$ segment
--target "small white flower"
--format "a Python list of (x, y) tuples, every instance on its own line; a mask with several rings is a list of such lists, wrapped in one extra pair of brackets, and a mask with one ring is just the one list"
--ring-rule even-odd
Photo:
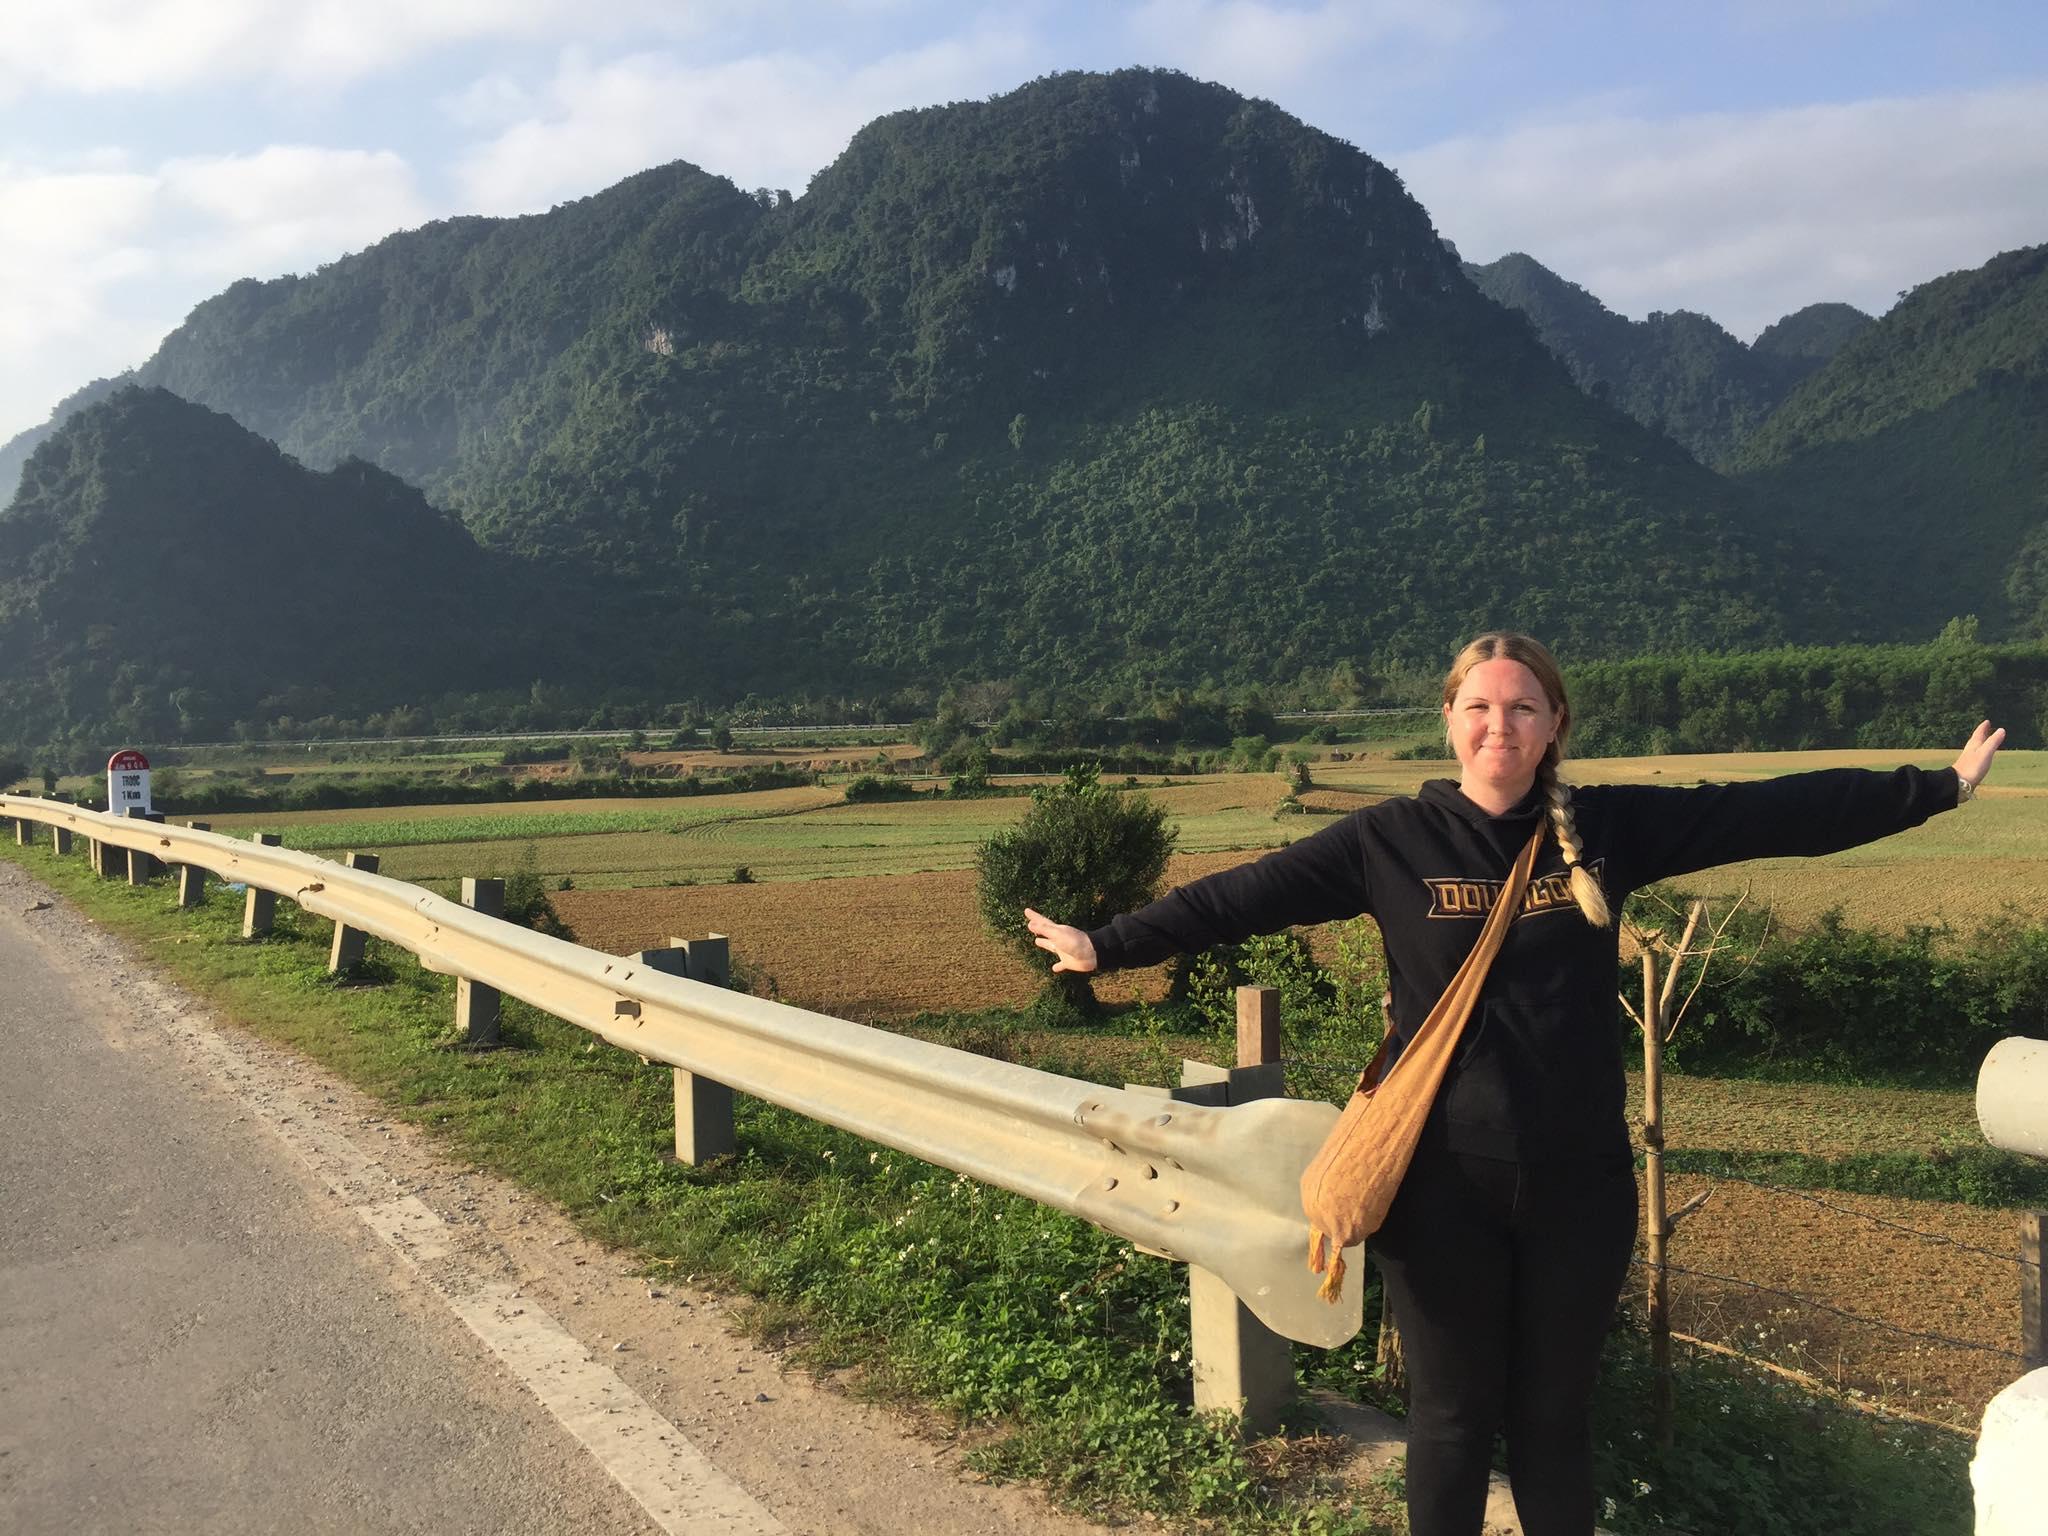
[(1603, 1513), (1605, 1518), (1611, 1519), (1615, 1517), (1618, 1511), (1618, 1507), (1615, 1498), (1608, 1497), (1603, 1500)]
[(874, 1164), (878, 1161), (879, 1153), (875, 1151), (871, 1151), (868, 1160), (870, 1164)]
[(1640, 1498), (1646, 1496), (1652, 1492), (1651, 1485), (1640, 1479), (1634, 1479), (1633, 1484), (1636, 1497)]
[(1177, 1349), (1170, 1353), (1169, 1360), (1174, 1363), (1179, 1363), (1183, 1352)]
[(1723, 1415), (1727, 1415), (1731, 1413), (1732, 1409), (1730, 1405), (1724, 1403), (1720, 1407), (1720, 1411)]

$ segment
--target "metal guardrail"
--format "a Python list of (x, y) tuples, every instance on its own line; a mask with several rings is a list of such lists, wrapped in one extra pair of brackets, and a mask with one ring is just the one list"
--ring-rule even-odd
[(1362, 1283), (1330, 1306), (1305, 1264), (1307, 1229), (1298, 1198), (1298, 1178), (1338, 1115), (1332, 1104), (1276, 1098), (1216, 1109), (1042, 1072), (692, 981), (518, 927), (400, 881), (300, 852), (169, 825), (128, 820), (47, 800), (0, 794), (0, 815), (40, 823), (287, 897), (305, 910), (400, 945), (430, 970), (498, 988), (620, 1047), (1075, 1215), (1166, 1257), (1197, 1265), (1220, 1278), (1262, 1324), (1286, 1338), (1330, 1349), (1353, 1337), (1362, 1323)]

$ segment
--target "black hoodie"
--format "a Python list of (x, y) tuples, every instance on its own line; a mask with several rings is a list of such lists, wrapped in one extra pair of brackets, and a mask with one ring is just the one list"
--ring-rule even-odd
[[(1393, 799), (1353, 813), (1304, 840), (1254, 862), (1193, 883), (1090, 934), (1102, 970), (1139, 966), (1281, 928), (1370, 914), (1379, 925), (1389, 961), (1396, 1051), (1429, 1012), (1475, 944), (1486, 913), (1545, 811), (1536, 789), (1500, 817), (1488, 814), (1449, 780), (1431, 780), (1412, 798)], [(1456, 1150), (1498, 1158), (1533, 1159), (1628, 1151), (1617, 1003), (1618, 933), (1590, 926), (1573, 903), (1556, 837), (1547, 836), (1521, 913), (1503, 943), (1435, 1104), (1425, 1135)], [(1828, 854), (1908, 829), (1957, 804), (1957, 775), (1908, 767), (1885, 773), (1840, 769), (1689, 789), (1648, 786), (1587, 786), (1571, 791), (1584, 852), (1617, 914), (1628, 894), (1643, 885), (1712, 866), (1763, 857)]]

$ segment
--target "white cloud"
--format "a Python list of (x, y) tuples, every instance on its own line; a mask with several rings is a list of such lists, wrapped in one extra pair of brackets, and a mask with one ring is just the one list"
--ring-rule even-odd
[(168, 212), (188, 213), (195, 228), (179, 243), (183, 262), (193, 271), (214, 275), (269, 275), (301, 268), (366, 245), (397, 229), (419, 224), (428, 216), (408, 164), (394, 153), (273, 145), (252, 155), (171, 160), (159, 172)]
[(219, 81), (272, 80), (301, 85), (347, 83), (452, 44), (499, 39), (606, 38), (638, 33), (671, 38), (691, 36), (744, 9), (743, 0), (697, 0), (688, 6), (656, 0), (610, 0), (598, 7), (577, 0), (9, 0), (0, 11), (0, 101), (38, 89), (98, 93), (174, 90)]
[(527, 87), (510, 75), (497, 73), (476, 80), (463, 89), (441, 96), (437, 104), (444, 116), (459, 127), (473, 131), (500, 130), (524, 118), (537, 109), (537, 104)]
[(1838, 298), (1880, 314), (1900, 290), (1951, 270), (1979, 265), (1999, 251), (2048, 239), (2048, 89), (2031, 86), (1739, 114), (1705, 114), (1658, 121), (1618, 114), (1531, 123), (1496, 136), (1458, 138), (1393, 158), (1406, 183), (1468, 260), (1488, 261), (1510, 250), (1523, 250), (1625, 314), (1684, 307), (1707, 313), (1745, 339), (1780, 316), (1813, 301)]
[(475, 149), (456, 169), (465, 209), (503, 214), (531, 212), (593, 191), (650, 166), (680, 157), (744, 186), (771, 185), (801, 190), (812, 174), (834, 158), (858, 128), (882, 113), (979, 95), (1015, 84), (1034, 45), (1017, 33), (993, 28), (894, 54), (850, 70), (832, 59), (783, 53), (692, 67), (665, 53), (647, 53), (596, 64), (574, 53), (564, 59), (537, 112)]
[[(1246, 93), (1280, 99), (1307, 87), (1330, 88), (1335, 73), (1346, 64), (1382, 75), (1397, 63), (1392, 44), (1420, 45), (1425, 50), (1450, 48), (1491, 30), (1498, 20), (1495, 6), (1486, 0), (1327, 0), (1307, 7), (1262, 0), (1149, 0), (1127, 19), (1126, 32), (1146, 61), (1167, 64)], [(1365, 83), (1354, 74), (1354, 88)]]
[(0, 163), (0, 290), (0, 352), (10, 363), (0, 381), (0, 440), (42, 419), (54, 402), (86, 380), (139, 364), (196, 298), (235, 278), (309, 269), (427, 217), (409, 166), (395, 154), (302, 146), (273, 146), (249, 155), (174, 159), (148, 170), (117, 168), (103, 151), (85, 156), (86, 166), (45, 168)]

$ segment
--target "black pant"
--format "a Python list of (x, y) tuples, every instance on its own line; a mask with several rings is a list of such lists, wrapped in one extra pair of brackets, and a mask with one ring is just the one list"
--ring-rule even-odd
[(1622, 1154), (1547, 1162), (1512, 1162), (1455, 1153), (1424, 1142), (1370, 1251), (1380, 1266), (1401, 1336), (1410, 1387), (1406, 1486), (1412, 1536), (1475, 1536), (1481, 1529), (1494, 1435), (1504, 1432), (1511, 1485), (1526, 1536), (1588, 1536), (1594, 1528), (1590, 1407), (1604, 1337), (1611, 1325), (1636, 1232), (1637, 1192), (1631, 1159)]

